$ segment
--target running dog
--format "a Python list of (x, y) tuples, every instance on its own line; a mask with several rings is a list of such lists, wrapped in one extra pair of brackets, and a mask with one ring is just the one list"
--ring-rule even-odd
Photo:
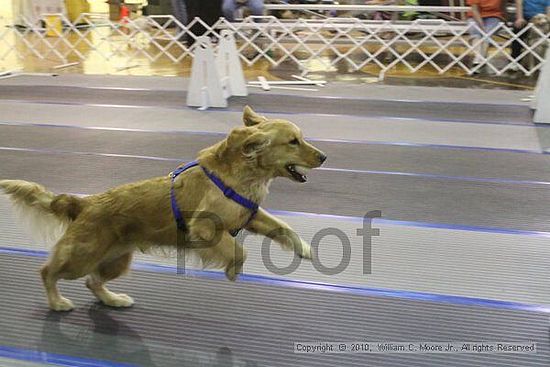
[(224, 269), (227, 278), (232, 281), (236, 279), (246, 259), (246, 251), (235, 239), (235, 231), (244, 228), (249, 231), (269, 237), (279, 243), (283, 249), (293, 250), (297, 255), (308, 259), (312, 257), (310, 245), (300, 238), (288, 225), (257, 206), (267, 196), (269, 186), (274, 178), (285, 177), (300, 183), (306, 182), (308, 170), (321, 166), (326, 159), (325, 154), (304, 140), (301, 130), (291, 122), (279, 119), (269, 119), (256, 113), (248, 105), (243, 112), (244, 126), (233, 129), (225, 139), (212, 146), (200, 151), (194, 164), (180, 167), (168, 175), (122, 185), (99, 194), (83, 197), (64, 194), (56, 195), (37, 183), (18, 180), (0, 180), (0, 188), (10, 197), (20, 218), (28, 221), (31, 231), (52, 239), (55, 243), (49, 258), (40, 271), (50, 309), (57, 311), (67, 311), (74, 308), (73, 303), (61, 295), (56, 284), (61, 279), (72, 280), (87, 276), (86, 285), (97, 298), (105, 304), (114, 307), (130, 307), (134, 302), (130, 296), (109, 291), (104, 284), (128, 272), (134, 251), (139, 250), (146, 252), (156, 248), (172, 248), (189, 250), (196, 255), (204, 267)]

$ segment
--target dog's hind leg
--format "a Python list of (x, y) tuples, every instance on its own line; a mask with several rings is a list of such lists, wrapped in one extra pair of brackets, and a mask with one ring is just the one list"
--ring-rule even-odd
[(224, 231), (219, 239), (216, 243), (208, 243), (204, 248), (199, 248), (197, 252), (201, 258), (205, 266), (212, 266), (216, 268), (224, 268), (227, 279), (235, 281), (237, 277), (242, 271), (243, 266), (247, 256), (246, 250), (229, 233)]
[(68, 311), (74, 308), (73, 303), (68, 299), (62, 296), (57, 286), (58, 280), (63, 279), (72, 280), (80, 278), (91, 272), (95, 267), (97, 262), (88, 250), (92, 245), (89, 243), (78, 243), (74, 244), (73, 239), (69, 236), (65, 236), (55, 245), (51, 256), (47, 263), (42, 266), (41, 275), (47, 295), (49, 306), (52, 310), (59, 311)]
[(62, 296), (57, 286), (57, 281), (60, 279), (58, 269), (50, 263), (44, 265), (41, 269), (41, 275), (45, 289), (47, 294), (48, 302), (50, 309), (57, 311), (71, 311), (74, 307), (73, 303), (68, 299)]
[(129, 307), (133, 305), (134, 301), (131, 297), (125, 294), (117, 294), (107, 289), (105, 283), (122, 275), (128, 271), (132, 258), (132, 253), (128, 253), (114, 260), (99, 264), (96, 271), (92, 272), (86, 282), (86, 285), (100, 301), (109, 306), (116, 307)]

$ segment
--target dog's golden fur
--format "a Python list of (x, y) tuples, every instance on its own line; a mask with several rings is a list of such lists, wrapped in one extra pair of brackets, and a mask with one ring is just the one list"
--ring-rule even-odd
[[(168, 175), (116, 187), (103, 193), (84, 197), (54, 194), (38, 184), (19, 180), (0, 180), (0, 188), (10, 197), (23, 218), (31, 219), (31, 229), (49, 237), (59, 237), (46, 264), (40, 269), (50, 308), (54, 310), (69, 310), (73, 308), (72, 302), (61, 295), (56, 285), (58, 279), (76, 279), (88, 275), (86, 285), (101, 301), (110, 306), (125, 307), (132, 305), (133, 301), (128, 295), (111, 293), (104, 285), (108, 281), (116, 278), (128, 271), (134, 250), (147, 251), (156, 248), (191, 248), (205, 266), (224, 269), (228, 279), (234, 280), (240, 272), (247, 255), (244, 249), (229, 232), (246, 225), (250, 211), (225, 197), (198, 166), (177, 177), (174, 187), (178, 204), (183, 213), (213, 213), (220, 220), (217, 228), (210, 221), (195, 215), (186, 217), (187, 232), (183, 234), (177, 230), (171, 207), (170, 196), (171, 179)], [(226, 139), (200, 152), (197, 159), (202, 166), (214, 173), (238, 193), (258, 203), (266, 197), (271, 180), (277, 177), (286, 177), (299, 181), (305, 181), (304, 171), (321, 165), (326, 158), (324, 154), (305, 141), (298, 127), (287, 120), (269, 120), (246, 107), (243, 114), (244, 126), (233, 129)], [(249, 231), (271, 237), (287, 249), (291, 249), (304, 258), (311, 258), (311, 247), (296, 235), (289, 226), (261, 209), (245, 227)], [(219, 240), (211, 246), (193, 246), (196, 241), (209, 241), (217, 235)]]

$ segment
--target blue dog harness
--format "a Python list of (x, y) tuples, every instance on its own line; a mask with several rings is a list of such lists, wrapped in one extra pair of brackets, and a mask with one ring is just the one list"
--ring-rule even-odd
[[(251, 221), (258, 211), (259, 205), (256, 203), (242, 196), (236, 192), (230, 187), (226, 186), (221, 179), (204, 167), (200, 166), (209, 179), (222, 191), (225, 196), (242, 206), (250, 210), (251, 214), (244, 226), (245, 226)], [(174, 183), (176, 178), (182, 173), (191, 168), (199, 165), (198, 161), (192, 161), (170, 173), (171, 181), (171, 205), (177, 226), (177, 228), (185, 232), (187, 228), (182, 214), (177, 203), (174, 190)], [(231, 235), (235, 237), (239, 233), (240, 229), (231, 232)]]

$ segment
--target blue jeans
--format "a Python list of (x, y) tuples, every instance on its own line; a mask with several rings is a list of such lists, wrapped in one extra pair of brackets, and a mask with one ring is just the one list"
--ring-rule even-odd
[(474, 49), (476, 52), (473, 63), (478, 64), (482, 63), (487, 56), (487, 53), (489, 44), (486, 40), (481, 43), (478, 42), (483, 38), (483, 36), (490, 33), (503, 21), (499, 18), (493, 17), (489, 17), (485, 18), (482, 18), (483, 22), (483, 27), (482, 31), (478, 30), (479, 25), (471, 18), (467, 19), (470, 27), (469, 32), (473, 39), (473, 44), (475, 44)]
[[(502, 22), (503, 21), (499, 18), (493, 17), (489, 17), (485, 18), (482, 18), (483, 22), (483, 26), (485, 31), (485, 33), (489, 33), (498, 26), (500, 22)], [(479, 39), (483, 37), (483, 36), (480, 32), (480, 31), (474, 26), (478, 24), (472, 18), (468, 18), (468, 22), (470, 26), (470, 30), (469, 31), (472, 36)]]
[[(235, 13), (240, 4), (237, 4), (236, 0), (223, 0), (222, 11), (226, 19), (230, 22), (235, 22)], [(252, 15), (257, 16), (262, 16), (264, 13), (264, 4), (263, 0), (249, 0), (243, 5), (250, 9)]]

